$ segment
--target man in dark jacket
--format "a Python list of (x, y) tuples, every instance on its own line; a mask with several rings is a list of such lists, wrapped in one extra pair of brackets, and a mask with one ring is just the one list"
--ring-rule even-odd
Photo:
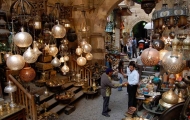
[(113, 73), (113, 70), (110, 68), (109, 67), (106, 71), (106, 73), (103, 73), (101, 77), (101, 94), (103, 97), (104, 102), (103, 103), (103, 108), (102, 115), (107, 116), (105, 117), (109, 117), (111, 116), (107, 113), (112, 110), (108, 108), (109, 104), (109, 101), (111, 93), (111, 88), (116, 88), (122, 86), (122, 84), (114, 85), (111, 80), (111, 77)]

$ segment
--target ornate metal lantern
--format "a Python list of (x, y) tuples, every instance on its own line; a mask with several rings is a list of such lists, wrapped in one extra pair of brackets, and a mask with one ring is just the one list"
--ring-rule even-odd
[(141, 59), (144, 65), (151, 66), (157, 65), (160, 59), (159, 58), (159, 52), (155, 49), (154, 49), (151, 47), (146, 49), (142, 52), (141, 57)]
[(141, 5), (141, 9), (143, 9), (144, 10), (146, 14), (150, 14), (155, 6), (156, 6), (156, 4), (155, 0), (142, 0)]
[(171, 73), (175, 74), (179, 73), (183, 70), (186, 65), (182, 58), (183, 58), (182, 54), (176, 51), (171, 51), (167, 52), (164, 56), (162, 60), (162, 65), (165, 70), (169, 73)]

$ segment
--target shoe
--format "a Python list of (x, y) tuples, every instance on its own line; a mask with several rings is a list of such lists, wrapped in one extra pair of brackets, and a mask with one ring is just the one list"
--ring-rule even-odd
[(108, 114), (101, 114), (106, 117), (110, 117), (110, 115)]
[(117, 91), (122, 91), (122, 89), (121, 89)]
[(107, 112), (110, 112), (111, 110), (112, 109), (108, 108)]

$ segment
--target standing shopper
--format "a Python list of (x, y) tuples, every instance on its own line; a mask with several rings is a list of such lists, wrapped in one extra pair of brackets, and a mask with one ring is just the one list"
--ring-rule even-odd
[(133, 38), (132, 45), (132, 49), (133, 53), (132, 56), (133, 58), (137, 58), (137, 43), (136, 38)]
[(109, 117), (111, 116), (107, 113), (110, 111), (112, 110), (110, 109), (109, 108), (109, 101), (111, 93), (111, 88), (116, 88), (122, 86), (122, 84), (118, 85), (116, 85), (112, 84), (111, 77), (113, 73), (113, 70), (110, 68), (109, 67), (106, 71), (106, 73), (103, 73), (101, 77), (101, 94), (103, 97), (103, 108), (102, 115), (107, 116), (105, 117)]
[[(119, 82), (121, 85), (124, 79), (125, 75), (125, 74), (123, 70), (124, 68), (124, 61), (122, 60), (120, 60), (118, 67), (118, 76)], [(122, 87), (118, 87), (118, 91), (122, 91)]]
[(135, 63), (133, 63), (129, 64), (130, 75), (129, 73), (128, 77), (128, 84), (127, 89), (129, 97), (128, 106), (128, 108), (132, 107), (136, 107), (137, 103), (136, 105), (136, 94), (139, 81), (139, 75), (137, 71), (136, 69), (135, 71)]

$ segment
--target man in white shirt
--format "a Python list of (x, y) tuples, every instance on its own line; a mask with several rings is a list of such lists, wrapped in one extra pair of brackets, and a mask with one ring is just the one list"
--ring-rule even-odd
[(127, 85), (128, 83), (127, 88), (129, 98), (128, 103), (128, 108), (132, 107), (136, 107), (137, 103), (136, 102), (136, 94), (139, 81), (139, 73), (138, 73), (136, 69), (135, 71), (135, 63), (133, 62), (129, 64), (129, 67), (130, 73), (128, 73), (128, 80)]

